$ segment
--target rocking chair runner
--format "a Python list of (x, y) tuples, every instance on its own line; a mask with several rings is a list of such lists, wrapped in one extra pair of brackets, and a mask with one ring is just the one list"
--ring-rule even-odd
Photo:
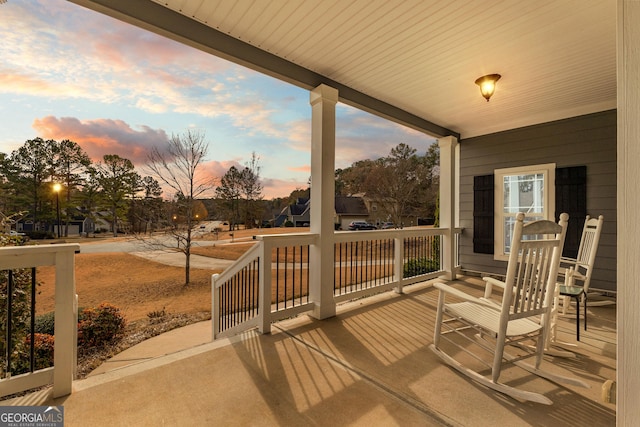
[[(568, 217), (566, 213), (561, 214), (559, 224), (544, 220), (523, 224), (524, 214), (519, 213), (516, 218), (505, 283), (492, 278), (484, 278), (489, 290), (485, 292), (485, 297), (477, 298), (442, 283), (433, 284), (439, 291), (438, 307), (434, 335), (434, 342), (429, 348), (445, 362), (462, 373), (490, 388), (519, 399), (551, 404), (551, 400), (541, 394), (512, 387), (498, 382), (504, 361), (513, 363), (530, 372), (549, 380), (587, 387), (586, 383), (579, 380), (546, 372), (540, 369), (549, 323), (561, 253), (566, 231)], [(441, 344), (443, 339), (463, 352), (455, 352), (461, 355), (467, 353), (491, 367), (491, 376), (487, 377), (465, 366), (446, 352)], [(480, 356), (472, 352), (471, 348), (483, 349), (493, 353), (493, 363), (484, 362)], [(499, 303), (489, 298), (492, 284), (503, 288), (502, 301)], [(523, 356), (514, 356), (504, 351), (511, 345), (517, 346)], [(474, 346), (464, 346), (458, 343), (462, 338), (471, 341)], [(536, 340), (534, 350), (522, 343), (530, 340)], [(535, 365), (525, 363), (522, 359), (535, 356)], [(463, 302), (444, 302), (449, 295)]]

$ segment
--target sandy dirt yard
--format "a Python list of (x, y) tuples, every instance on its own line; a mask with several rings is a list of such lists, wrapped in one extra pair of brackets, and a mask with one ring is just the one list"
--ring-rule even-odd
[[(210, 279), (212, 274), (221, 271), (195, 269), (191, 269), (191, 283), (188, 287), (184, 285), (184, 268), (168, 266), (126, 253), (106, 253), (102, 254), (76, 254), (76, 286), (80, 307), (94, 307), (105, 301), (121, 309), (128, 322), (146, 318), (149, 312), (164, 310), (171, 313), (193, 313), (211, 310), (211, 300)], [(54, 310), (54, 268), (39, 268), (37, 278), (41, 284), (37, 298), (37, 312), (41, 314)]]
[[(191, 284), (184, 286), (185, 273), (183, 267), (172, 267), (126, 253), (81, 254), (76, 254), (76, 287), (79, 300), (79, 307), (94, 307), (104, 302), (109, 303), (121, 309), (128, 322), (145, 319), (149, 313), (164, 310), (170, 314), (211, 312), (211, 275), (222, 271), (191, 268)], [(257, 234), (267, 234), (301, 232), (308, 232), (308, 228), (264, 229), (242, 230), (234, 232), (235, 244), (224, 244), (223, 240), (231, 238), (227, 232), (221, 233), (218, 237), (221, 242), (214, 247), (193, 248), (193, 254), (232, 260), (236, 259), (252, 246), (252, 241), (242, 240)], [(37, 278), (40, 284), (37, 299), (37, 314), (54, 311), (54, 267), (43, 267), (38, 269)], [(215, 239), (212, 235), (200, 235), (196, 239)]]

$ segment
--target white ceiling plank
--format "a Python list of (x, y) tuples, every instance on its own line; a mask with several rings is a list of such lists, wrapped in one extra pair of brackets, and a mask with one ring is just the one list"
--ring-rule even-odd
[[(229, 35), (424, 119), (461, 133), (463, 138), (506, 129), (515, 124), (522, 126), (566, 117), (577, 112), (584, 114), (616, 107), (615, 36), (616, 0), (538, 0), (534, 2), (487, 0), (480, 2), (473, 0), (328, 0), (318, 1), (296, 0), (153, 0), (158, 3)], [(489, 104), (482, 98), (474, 82), (476, 78), (489, 73), (503, 74)]]

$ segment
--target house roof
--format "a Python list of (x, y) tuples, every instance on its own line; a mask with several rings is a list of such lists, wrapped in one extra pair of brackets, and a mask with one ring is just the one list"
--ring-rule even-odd
[(335, 210), (336, 214), (341, 215), (362, 215), (367, 216), (369, 213), (363, 200), (361, 197), (339, 196), (335, 196)]
[(305, 213), (308, 209), (308, 204), (306, 203), (304, 204), (293, 204), (289, 206), (289, 210), (291, 215), (301, 215)]
[[(534, 2), (409, 0), (331, 1), (274, 0), (259, 2), (252, 0), (73, 0), (75, 2), (308, 89), (323, 83), (338, 88), (341, 101), (437, 136), (452, 134), (464, 138), (616, 108), (616, 0), (542, 0)], [(487, 104), (474, 83), (480, 75), (501, 73), (495, 94)]]

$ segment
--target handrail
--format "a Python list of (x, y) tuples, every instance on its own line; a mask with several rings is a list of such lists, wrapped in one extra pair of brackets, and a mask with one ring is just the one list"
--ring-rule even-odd
[(448, 233), (449, 229), (445, 228), (421, 227), (418, 226), (414, 227), (409, 227), (401, 229), (372, 230), (352, 231), (337, 231), (334, 238), (336, 242), (363, 241), (378, 238), (382, 239), (386, 238), (403, 237), (436, 236)]
[[(222, 273), (212, 277), (212, 319), (214, 331), (214, 338), (238, 332), (256, 326), (264, 333), (269, 333), (271, 322), (307, 311), (313, 310), (317, 302), (310, 299), (311, 291), (307, 276), (313, 268), (308, 252), (309, 248), (317, 244), (321, 236), (310, 233), (291, 233), (254, 236), (258, 243)], [(458, 268), (458, 237), (462, 228), (411, 227), (402, 229), (335, 232), (331, 238), (338, 252), (334, 252), (333, 266), (336, 272), (333, 299), (334, 303), (373, 294), (392, 289), (402, 293), (401, 287), (447, 274), (455, 275)], [(447, 254), (453, 254), (452, 262), (445, 262), (444, 241), (451, 242), (456, 248), (449, 248)], [(300, 296), (305, 291), (304, 301), (292, 300)]]
[(256, 259), (260, 255), (262, 248), (262, 244), (255, 244), (246, 252), (241, 256), (231, 265), (222, 272), (214, 275), (215, 277), (215, 282), (222, 283), (228, 280), (236, 274), (250, 262)]
[(53, 397), (60, 397), (70, 394), (72, 389), (72, 381), (75, 375), (75, 368), (77, 349), (77, 298), (75, 284), (75, 273), (74, 254), (80, 250), (80, 244), (51, 244), (53, 245), (0, 247), (0, 270), (11, 270), (44, 266), (55, 266), (55, 327), (54, 362), (53, 367), (11, 377), (0, 380), (0, 397), (37, 387), (53, 383)]
[(261, 235), (254, 237), (258, 240), (269, 242), (270, 245), (274, 247), (282, 247), (293, 244), (314, 244), (320, 235), (312, 233), (289, 233), (287, 234), (279, 234)]

